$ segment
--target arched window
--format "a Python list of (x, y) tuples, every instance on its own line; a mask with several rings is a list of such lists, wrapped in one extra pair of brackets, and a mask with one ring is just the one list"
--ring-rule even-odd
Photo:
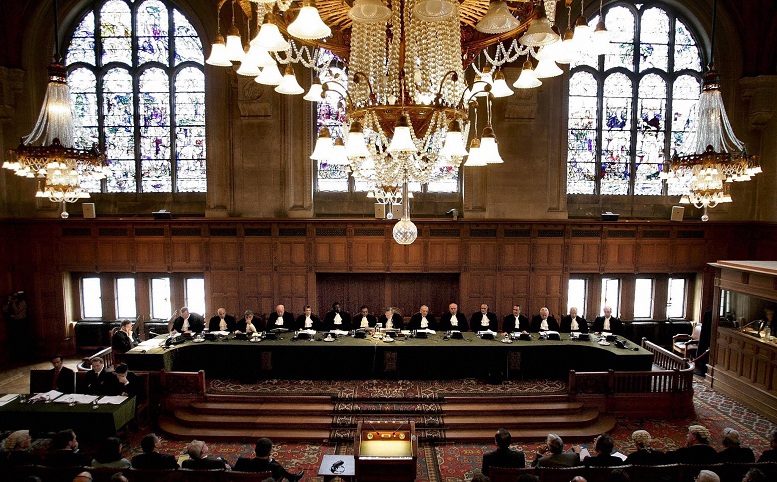
[(84, 148), (96, 143), (104, 147), (111, 173), (105, 181), (95, 181), (87, 187), (92, 192), (130, 193), (171, 192), (206, 192), (204, 61), (202, 44), (196, 31), (186, 17), (167, 0), (104, 0), (93, 3), (94, 7), (84, 14), (69, 40), (65, 57), (74, 116), (76, 146)]
[[(688, 23), (667, 7), (655, 2), (637, 3), (616, 2), (607, 6), (603, 12), (611, 37), (610, 53), (599, 56), (583, 53), (578, 62), (572, 64), (569, 88), (567, 178), (567, 194), (636, 195), (679, 195), (686, 191), (681, 182), (672, 181), (667, 185), (658, 176), (664, 162), (694, 129), (695, 117), (694, 108), (699, 97), (702, 66), (701, 51)], [(599, 16), (590, 21), (595, 27)]]

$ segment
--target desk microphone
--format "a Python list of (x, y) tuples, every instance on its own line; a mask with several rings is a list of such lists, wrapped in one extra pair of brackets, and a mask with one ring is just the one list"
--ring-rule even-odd
[(331, 468), (330, 466), (330, 471), (333, 473), (337, 473), (339, 468), (340, 469), (343, 466), (345, 462), (343, 460), (339, 460), (332, 464)]

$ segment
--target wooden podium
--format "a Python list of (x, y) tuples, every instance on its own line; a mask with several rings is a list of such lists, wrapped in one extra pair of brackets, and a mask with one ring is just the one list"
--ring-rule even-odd
[(416, 468), (418, 445), (415, 429), (415, 422), (380, 422), (360, 421), (357, 426), (354, 444), (354, 450), (356, 478), (359, 482), (377, 481), (394, 482), (414, 481), (416, 477)]

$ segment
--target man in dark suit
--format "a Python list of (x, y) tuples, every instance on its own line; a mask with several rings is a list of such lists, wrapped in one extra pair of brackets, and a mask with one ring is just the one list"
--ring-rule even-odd
[(234, 316), (227, 314), (225, 308), (218, 308), (217, 314), (210, 319), (208, 327), (210, 331), (226, 331), (231, 332), (235, 331), (236, 327), (236, 321)]
[(341, 311), (340, 303), (336, 302), (332, 306), (332, 310), (325, 315), (324, 324), (324, 330), (328, 331), (337, 329), (346, 331), (351, 329), (351, 317), (349, 313)]
[(588, 333), (588, 324), (585, 319), (577, 315), (578, 311), (576, 307), (570, 307), (570, 311), (569, 315), (562, 317), (559, 332), (567, 333), (579, 331), (581, 333)]
[(373, 315), (369, 313), (369, 308), (365, 305), (360, 306), (360, 313), (354, 316), (352, 322), (352, 329), (367, 328), (374, 328), (377, 322), (377, 318)]
[(63, 365), (63, 360), (61, 355), (56, 355), (50, 359), (53, 367), (48, 373), (50, 377), (47, 384), (48, 388), (67, 394), (74, 393), (75, 389), (75, 374), (73, 370)]
[(115, 367), (114, 373), (116, 380), (113, 385), (111, 395), (122, 395), (130, 397), (135, 396), (138, 404), (145, 401), (145, 388), (142, 379), (136, 374), (129, 371), (126, 363), (121, 363)]
[(86, 454), (80, 453), (76, 435), (72, 429), (67, 429), (56, 433), (52, 439), (49, 450), (44, 460), (44, 465), (51, 467), (68, 467), (85, 466), (90, 463), (90, 459)]
[(139, 469), (174, 470), (178, 468), (178, 464), (176, 459), (173, 455), (160, 453), (159, 448), (161, 445), (161, 441), (153, 432), (144, 436), (141, 441), (141, 446), (143, 453), (134, 456), (131, 461), (132, 467)]
[(182, 461), (181, 468), (196, 470), (231, 470), (231, 466), (224, 460), (220, 457), (213, 458), (209, 457), (209, 448), (205, 442), (197, 440), (193, 440), (187, 447), (187, 451), (189, 459)]
[(85, 380), (86, 386), (85, 390), (87, 394), (96, 395), (109, 395), (112, 393), (115, 380), (114, 376), (105, 369), (104, 361), (101, 357), (96, 357), (91, 360), (91, 365), (92, 369), (86, 373)]
[(236, 327), (236, 331), (243, 333), (253, 333), (264, 330), (264, 326), (260, 323), (258, 318), (255, 318), (252, 310), (246, 310), (244, 313), (244, 317), (239, 321), (237, 323)]
[(540, 308), (539, 314), (534, 316), (531, 323), (531, 332), (537, 332), (549, 330), (552, 331), (559, 331), (560, 327), (558, 322), (555, 317), (551, 316), (547, 307)]
[(408, 329), (413, 330), (425, 329), (436, 330), (437, 328), (437, 324), (434, 316), (430, 314), (428, 306), (422, 305), (419, 310), (419, 312), (413, 315), (409, 321), (408, 325)]
[(462, 313), (458, 313), (458, 305), (452, 302), (449, 306), (449, 313), (447, 313), (442, 316), (438, 325), (439, 329), (443, 331), (447, 331), (458, 330), (463, 332), (468, 330), (468, 324), (466, 318)]
[(292, 313), (285, 311), (284, 305), (278, 304), (275, 312), (271, 313), (267, 321), (266, 330), (269, 331), (276, 328), (285, 328), (289, 330), (294, 330), (294, 325), (295, 319)]
[(718, 458), (718, 454), (710, 444), (710, 433), (708, 429), (701, 425), (690, 425), (686, 437), (686, 446), (666, 453), (667, 463), (690, 464), (705, 464), (716, 463)]
[(285, 469), (282, 465), (271, 457), (271, 454), (273, 445), (271, 440), (267, 438), (260, 438), (257, 442), (255, 448), (256, 458), (239, 457), (234, 467), (234, 471), (251, 472), (264, 472), (271, 471), (274, 479), (278, 481), (285, 480), (292, 482), (296, 482), (302, 479), (304, 470), (296, 474), (292, 474)]
[(517, 468), (521, 468), (525, 467), (525, 457), (524, 453), (510, 448), (511, 440), (511, 433), (505, 429), (500, 428), (495, 435), (495, 441), (497, 446), (496, 450), (485, 454), (482, 463), (482, 473), (488, 477), (491, 467)]
[(190, 313), (188, 307), (182, 307), (180, 311), (180, 316), (176, 318), (173, 324), (172, 331), (179, 333), (199, 333), (203, 331), (205, 326), (204, 318), (202, 315), (195, 313)]
[(388, 307), (385, 311), (384, 315), (381, 315), (378, 319), (378, 323), (382, 323), (383, 328), (404, 329), (404, 324), (402, 316), (396, 312), (396, 307)]
[(299, 315), (295, 321), (295, 325), (294, 328), (298, 330), (306, 330), (310, 329), (318, 331), (322, 331), (324, 329), (324, 325), (318, 316), (312, 313), (312, 309), (310, 305), (305, 305), (303, 314)]
[(512, 308), (512, 313), (506, 316), (503, 320), (503, 330), (505, 333), (520, 332), (529, 332), (530, 326), (528, 318), (520, 313), (521, 310), (519, 305), (515, 304)]
[(123, 320), (121, 323), (120, 328), (113, 334), (111, 342), (112, 350), (116, 353), (123, 354), (135, 347), (138, 343), (133, 335), (132, 330), (134, 323), (129, 320)]
[(542, 467), (571, 467), (580, 465), (579, 447), (565, 452), (563, 449), (564, 446), (563, 441), (557, 434), (548, 434), (546, 441), (546, 445), (543, 452), (538, 451), (532, 464), (533, 467), (537, 466)]
[(623, 335), (624, 331), (622, 322), (616, 317), (612, 316), (612, 308), (609, 306), (605, 306), (603, 310), (604, 316), (596, 317), (593, 324), (592, 331), (596, 333), (608, 332), (617, 335)]
[(470, 326), (472, 331), (475, 332), (489, 330), (494, 332), (498, 331), (498, 321), (496, 315), (490, 312), (488, 304), (483, 303), (480, 307), (480, 311), (473, 313), (470, 319)]

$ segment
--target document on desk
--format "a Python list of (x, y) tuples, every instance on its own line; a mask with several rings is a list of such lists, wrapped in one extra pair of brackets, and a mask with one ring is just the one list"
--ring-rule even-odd
[(47, 392), (38, 393), (30, 398), (29, 400), (34, 402), (41, 401), (52, 401), (63, 395), (63, 393), (56, 390), (51, 390)]
[(151, 340), (146, 340), (139, 343), (138, 347), (146, 348), (153, 348), (161, 345), (165, 343), (162, 340), (161, 342), (157, 339), (149, 339)]
[(0, 406), (3, 406), (9, 403), (19, 397), (19, 394), (8, 394), (1, 397), (0, 398)]
[(91, 404), (99, 397), (94, 395), (78, 394), (67, 394), (60, 397), (54, 400), (57, 403), (62, 403)]
[(115, 396), (104, 396), (99, 399), (97, 403), (101, 405), (104, 404), (118, 405), (122, 403), (128, 399), (128, 396), (117, 395)]
[(331, 333), (333, 333), (338, 336), (343, 336), (348, 335), (348, 331), (343, 330), (339, 330), (335, 329), (336, 330), (331, 330)]

